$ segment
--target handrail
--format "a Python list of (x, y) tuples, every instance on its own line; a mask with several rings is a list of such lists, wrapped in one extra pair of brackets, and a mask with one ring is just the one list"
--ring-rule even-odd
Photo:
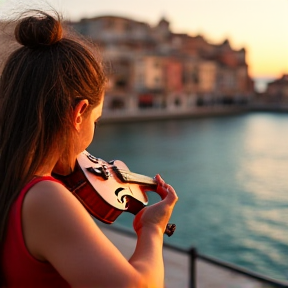
[[(196, 282), (196, 260), (199, 259), (215, 265), (221, 267), (228, 269), (237, 273), (270, 285), (273, 287), (288, 288), (288, 282), (274, 279), (249, 270), (227, 262), (208, 256), (198, 253), (196, 248), (192, 247), (188, 249), (183, 248), (176, 245), (172, 245), (164, 242), (164, 247), (171, 250), (184, 254), (189, 255), (189, 265), (190, 265), (189, 269), (190, 273), (189, 278), (189, 288), (196, 288), (197, 283)], [(135, 238), (135, 233), (127, 228), (113, 225), (115, 226), (109, 226), (109, 229), (113, 230), (116, 232)], [(102, 227), (107, 227), (106, 225)], [(102, 225), (100, 222), (100, 226)]]
[(209, 256), (198, 254), (197, 253), (197, 258), (205, 261), (222, 267), (238, 273), (260, 281), (270, 285), (273, 285), (275, 287), (280, 287), (287, 288), (288, 286), (288, 282), (280, 281), (282, 280), (277, 280), (261, 274), (249, 270), (238, 266)]

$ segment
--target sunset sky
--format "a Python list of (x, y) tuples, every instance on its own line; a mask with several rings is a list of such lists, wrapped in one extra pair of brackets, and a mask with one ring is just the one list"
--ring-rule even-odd
[[(113, 15), (129, 17), (139, 21), (146, 22), (152, 26), (157, 24), (160, 18), (164, 16), (170, 23), (172, 32), (186, 33), (194, 36), (200, 34), (209, 42), (215, 44), (221, 43), (228, 38), (233, 49), (245, 48), (247, 52), (247, 60), (251, 77), (270, 77), (275, 78), (279, 77), (284, 73), (288, 74), (288, 0), (176, 0), (104, 0), (100, 1), (94, 0), (47, 0), (46, 3), (49, 3), (63, 14), (65, 18), (72, 20), (94, 17), (101, 15)], [(28, 0), (0, 0), (0, 16), (6, 15), (6, 11), (11, 10), (11, 7), (17, 7), (29, 4), (29, 7), (45, 7), (44, 1)]]

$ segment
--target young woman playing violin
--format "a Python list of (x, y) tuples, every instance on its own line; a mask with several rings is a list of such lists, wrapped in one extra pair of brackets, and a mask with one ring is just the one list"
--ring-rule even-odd
[(164, 272), (162, 254), (163, 234), (177, 199), (174, 189), (163, 181), (159, 174), (155, 177), (157, 184), (157, 193), (163, 198), (160, 202), (142, 209), (136, 216), (133, 224), (137, 235), (137, 243), (134, 253), (127, 261), (100, 230), (84, 207), (62, 183), (51, 176), (54, 172), (65, 176), (73, 171), (77, 155), (87, 148), (92, 140), (95, 124), (101, 117), (106, 78), (102, 64), (97, 60), (88, 44), (65, 34), (59, 17), (56, 12), (53, 16), (36, 10), (33, 15), (27, 15), (18, 22), (15, 29), (15, 38), (21, 46), (9, 56), (2, 72), (0, 86), (0, 197), (1, 285), (5, 287), (126, 287), (147, 287), (160, 288), (164, 286)]

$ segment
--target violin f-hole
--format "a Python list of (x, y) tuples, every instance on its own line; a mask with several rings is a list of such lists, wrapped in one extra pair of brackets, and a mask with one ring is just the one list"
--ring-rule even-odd
[(126, 204), (125, 205), (126, 210), (128, 208), (129, 198), (126, 196), (132, 196), (133, 193), (130, 191), (131, 190), (126, 188), (120, 187), (115, 190), (115, 194), (117, 197), (117, 201), (122, 204)]

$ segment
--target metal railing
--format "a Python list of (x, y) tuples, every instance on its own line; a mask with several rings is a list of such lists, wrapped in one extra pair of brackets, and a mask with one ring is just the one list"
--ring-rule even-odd
[[(197, 272), (197, 268), (196, 261), (201, 260), (205, 262), (216, 266), (233, 272), (239, 275), (242, 275), (251, 279), (262, 283), (267, 287), (275, 287), (288, 288), (288, 282), (273, 279), (255, 272), (249, 270), (227, 262), (208, 256), (204, 255), (198, 253), (196, 247), (191, 247), (190, 249), (186, 249), (179, 247), (170, 244), (164, 243), (164, 248), (189, 256), (189, 288), (196, 288), (197, 286), (196, 280)], [(129, 230), (122, 227), (116, 226), (109, 226), (109, 228), (119, 233), (124, 234), (128, 236), (135, 237), (135, 233)]]

